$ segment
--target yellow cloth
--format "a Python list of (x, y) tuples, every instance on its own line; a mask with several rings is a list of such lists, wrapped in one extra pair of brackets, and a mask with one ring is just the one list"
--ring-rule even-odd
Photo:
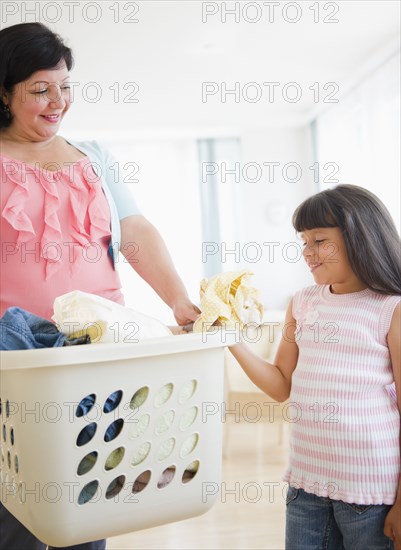
[(248, 323), (261, 323), (263, 314), (263, 307), (259, 300), (259, 292), (248, 283), (253, 273), (245, 270), (240, 271), (235, 271), (219, 274), (210, 279), (202, 279), (200, 286), (200, 307), (202, 312), (199, 318), (194, 323), (193, 332), (199, 332), (209, 329), (212, 324), (217, 322), (227, 327), (237, 327), (241, 328)]

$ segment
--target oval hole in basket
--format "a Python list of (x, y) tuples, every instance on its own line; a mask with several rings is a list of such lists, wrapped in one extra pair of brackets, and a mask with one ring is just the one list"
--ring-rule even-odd
[(105, 433), (104, 439), (105, 443), (113, 440), (120, 434), (124, 424), (124, 420), (120, 418), (111, 423), (108, 427)]
[(160, 417), (159, 418), (156, 424), (155, 429), (155, 434), (158, 435), (162, 434), (170, 428), (174, 420), (175, 415), (175, 411), (174, 410), (170, 410)]
[(183, 413), (180, 419), (180, 423), (179, 426), (182, 431), (186, 430), (187, 429), (193, 424), (196, 419), (198, 412), (198, 407), (194, 406)]
[(176, 472), (176, 467), (173, 465), (165, 469), (160, 476), (159, 481), (158, 479), (157, 487), (160, 489), (165, 487), (170, 484), (174, 477)]
[(178, 402), (181, 404), (188, 400), (192, 397), (196, 390), (197, 386), (197, 381), (195, 380), (191, 380), (183, 385), (179, 391)]
[(8, 399), (6, 402), (6, 417), (9, 418), (10, 414), (10, 404)]
[(169, 400), (173, 392), (174, 387), (172, 383), (168, 383), (163, 386), (159, 391), (156, 396), (154, 401), (154, 405), (155, 407), (159, 407), (161, 406)]
[(108, 413), (116, 409), (120, 403), (122, 398), (123, 393), (122, 390), (118, 390), (109, 395), (104, 405), (103, 410), (104, 413)]
[(77, 470), (77, 474), (79, 475), (83, 475), (90, 471), (93, 467), (97, 460), (98, 454), (97, 450), (92, 452), (83, 457), (78, 466)]
[(11, 469), (11, 454), (9, 450), (7, 452), (7, 464), (9, 469)]
[(97, 491), (99, 483), (97, 480), (93, 480), (84, 486), (80, 493), (78, 497), (78, 504), (82, 505), (88, 502), (93, 498)]
[(188, 455), (194, 450), (198, 443), (199, 439), (198, 433), (194, 433), (186, 439), (181, 447), (181, 449), (180, 453), (181, 457), (184, 457)]
[(130, 430), (129, 434), (130, 438), (136, 438), (142, 435), (147, 429), (149, 425), (150, 421), (150, 415), (148, 414), (144, 414), (138, 421), (134, 421), (131, 427), (130, 426)]
[(125, 475), (120, 475), (111, 482), (108, 487), (106, 491), (106, 499), (110, 499), (118, 495), (124, 486), (125, 480)]
[(1, 461), (3, 465), (5, 460), (4, 454), (3, 447), (0, 448), (1, 454)]
[(0, 417), (2, 414), (2, 401), (0, 397)]
[(105, 466), (105, 470), (111, 470), (118, 466), (124, 457), (125, 452), (125, 448), (124, 447), (120, 447), (111, 452), (110, 454), (106, 460)]
[(147, 457), (149, 454), (151, 447), (151, 446), (150, 442), (145, 442), (139, 447), (133, 456), (131, 460), (131, 464), (134, 466), (138, 465), (144, 461)]
[(89, 442), (94, 436), (96, 432), (97, 428), (97, 424), (95, 423), (90, 423), (82, 429), (77, 438), (77, 446), (82, 446)]
[(5, 443), (6, 441), (6, 426), (7, 425), (3, 424), (3, 439)]
[(96, 399), (96, 395), (95, 394), (91, 394), (86, 396), (81, 400), (77, 406), (76, 413), (75, 412), (76, 417), (81, 417), (88, 413), (91, 410), (95, 403)]
[(182, 477), (182, 481), (184, 484), (187, 483), (193, 479), (197, 473), (199, 469), (199, 464), (200, 464), (198, 460), (196, 460), (188, 465), (184, 471)]
[(14, 460), (14, 465), (15, 471), (18, 475), (19, 469), (19, 460), (17, 455), (15, 455)]
[(149, 394), (149, 387), (145, 386), (135, 392), (135, 393), (131, 399), (130, 404), (130, 408), (134, 410), (139, 408), (146, 400)]
[(10, 438), (11, 444), (13, 447), (14, 443), (14, 430), (12, 426), (10, 429)]
[(166, 458), (170, 456), (174, 449), (175, 445), (175, 439), (176, 438), (172, 437), (163, 442), (160, 446), (157, 455), (157, 461), (160, 462)]
[(142, 472), (136, 479), (133, 484), (132, 491), (135, 494), (143, 491), (147, 486), (150, 480), (151, 476), (151, 471), (149, 470), (145, 470), (147, 471)]

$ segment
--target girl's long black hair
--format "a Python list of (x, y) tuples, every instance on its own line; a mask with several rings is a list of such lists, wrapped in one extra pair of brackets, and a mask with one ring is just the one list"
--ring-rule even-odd
[(293, 225), (297, 233), (319, 227), (339, 227), (342, 232), (351, 267), (358, 278), (365, 283), (368, 288), (380, 294), (401, 295), (401, 240), (390, 214), (381, 201), (371, 192), (358, 186), (347, 184), (343, 184), (318, 193), (305, 200), (295, 211), (293, 217)]

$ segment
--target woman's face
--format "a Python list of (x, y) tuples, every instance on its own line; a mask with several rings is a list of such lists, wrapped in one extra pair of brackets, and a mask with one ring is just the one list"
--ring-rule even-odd
[(15, 85), (13, 92), (7, 97), (10, 110), (13, 116), (12, 123), (8, 130), (20, 138), (30, 141), (42, 141), (54, 137), (57, 133), (62, 119), (70, 106), (69, 71), (64, 63), (53, 70), (41, 70), (34, 73), (26, 80)]

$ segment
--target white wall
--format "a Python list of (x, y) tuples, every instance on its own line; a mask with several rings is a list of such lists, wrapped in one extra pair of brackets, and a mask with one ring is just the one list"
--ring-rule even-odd
[[(244, 182), (242, 190), (243, 218), (244, 229), (242, 249), (254, 257), (257, 246), (246, 248), (246, 243), (258, 243), (262, 256), (257, 262), (244, 262), (255, 274), (255, 284), (261, 291), (266, 309), (280, 309), (285, 308), (292, 294), (298, 289), (306, 285), (313, 284), (313, 280), (300, 256), (301, 250), (291, 223), (292, 214), (298, 204), (315, 191), (312, 172), (308, 168), (312, 163), (311, 144), (309, 128), (276, 129), (272, 128), (261, 131), (245, 129), (242, 135), (242, 164), (257, 162), (262, 168), (262, 177), (258, 183)], [(274, 171), (274, 181), (270, 183), (267, 168), (263, 166), (263, 162), (277, 162), (281, 164)], [(297, 171), (290, 166), (284, 167), (289, 163), (296, 163), (302, 174), (300, 180), (292, 183), (285, 180), (296, 179)], [(264, 247), (263, 242), (272, 244)]]
[[(327, 161), (338, 165), (337, 177), (343, 183), (351, 183), (368, 189), (377, 195), (386, 205), (399, 229), (401, 228), (400, 202), (401, 198), (400, 191), (400, 85), (399, 70), (401, 61), (399, 51), (397, 51), (349, 91), (338, 104), (334, 104), (317, 118), (318, 159), (322, 167)], [(329, 187), (328, 183), (322, 187)]]
[[(120, 175), (126, 180), (144, 216), (155, 225), (160, 232), (172, 256), (176, 268), (184, 282), (191, 299), (197, 303), (199, 296), (199, 282), (202, 277), (201, 248), (201, 225), (196, 142), (192, 140), (171, 140), (162, 140), (140, 141), (136, 140), (103, 142), (114, 153), (121, 168)], [(147, 283), (140, 278), (120, 254), (118, 266), (126, 304), (134, 309), (155, 317), (168, 324), (176, 324), (172, 312)], [(148, 253), (157, 264), (157, 256), (149, 249)]]

